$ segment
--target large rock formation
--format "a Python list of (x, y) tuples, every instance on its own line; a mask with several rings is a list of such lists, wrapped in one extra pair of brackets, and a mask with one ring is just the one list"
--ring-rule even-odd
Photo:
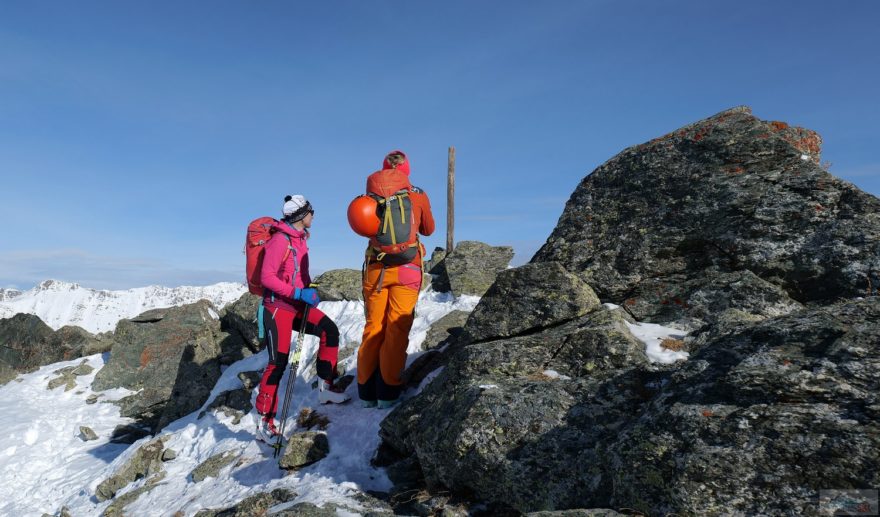
[(120, 386), (138, 392), (120, 400), (123, 415), (136, 418), (154, 433), (172, 421), (197, 409), (205, 402), (220, 375), (220, 324), (217, 313), (210, 302), (203, 300), (194, 304), (148, 311), (133, 319), (120, 321), (116, 328), (110, 360), (96, 375), (92, 387), (96, 392)]
[[(550, 238), (529, 265), (500, 274), (450, 348), (447, 366), (421, 394), (404, 402), (383, 421), (380, 433), (387, 448), (416, 463), (430, 490), (462, 494), (512, 512), (628, 507), (649, 514), (816, 514), (819, 489), (876, 487), (880, 481), (875, 466), (880, 458), (880, 292), (880, 200), (834, 178), (819, 166), (819, 137), (814, 132), (758, 119), (739, 107), (624, 151), (597, 169), (578, 186)], [(629, 331), (632, 319), (679, 324), (694, 332), (686, 339), (692, 358), (673, 365), (649, 364), (643, 345)], [(619, 310), (598, 305), (594, 291), (602, 301), (618, 303)]]
[(42, 366), (109, 350), (110, 341), (101, 337), (96, 337), (79, 327), (65, 326), (55, 332), (36, 315), (19, 313), (11, 318), (0, 319), (0, 384), (6, 383), (19, 373), (30, 372)]
[(785, 291), (794, 301), (827, 303), (840, 298), (878, 294), (880, 287), (880, 200), (829, 174), (819, 164), (821, 139), (815, 132), (755, 118), (747, 108), (735, 108), (624, 151), (595, 170), (580, 183), (569, 200), (556, 228), (532, 262), (558, 261), (592, 285), (603, 300), (624, 303), (636, 316), (651, 321), (672, 321), (690, 313), (691, 297), (706, 283), (726, 272), (747, 271)]

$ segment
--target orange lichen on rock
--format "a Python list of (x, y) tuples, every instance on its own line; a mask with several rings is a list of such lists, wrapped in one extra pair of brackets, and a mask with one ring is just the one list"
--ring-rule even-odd
[(769, 123), (774, 130), (779, 131), (786, 129), (790, 127), (787, 123), (779, 121), (772, 121)]

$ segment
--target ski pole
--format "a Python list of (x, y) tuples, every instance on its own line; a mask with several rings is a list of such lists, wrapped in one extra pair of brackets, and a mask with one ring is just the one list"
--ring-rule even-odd
[(284, 430), (289, 408), (290, 401), (293, 394), (293, 388), (297, 374), (293, 366), (296, 351), (302, 347), (307, 323), (310, 306), (307, 303), (303, 312), (302, 321), (299, 331), (294, 349), (290, 351), (288, 362), (288, 381), (286, 386), (284, 403), (281, 417), (279, 433), (275, 444), (273, 445), (274, 451), (273, 457), (277, 457), (281, 452)]

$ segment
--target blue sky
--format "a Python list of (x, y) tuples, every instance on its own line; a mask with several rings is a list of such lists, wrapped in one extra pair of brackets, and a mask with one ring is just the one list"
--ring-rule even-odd
[(880, 30), (880, 2), (530, 1), (333, 1), (327, 2), (5, 2), (0, 21), (0, 287), (28, 288), (47, 277), (76, 282), (88, 287), (117, 289), (156, 284), (169, 286), (243, 280), (243, 235), (248, 221), (260, 215), (278, 215), (285, 193), (303, 193), (317, 208), (310, 246), (314, 271), (360, 266), (364, 242), (349, 230), (344, 211), (386, 152), (400, 147), (410, 155), (414, 182), (432, 197), (439, 230), (425, 242), (429, 249), (445, 245), (447, 147), (457, 147), (456, 240), (477, 240), (516, 248), (515, 265), (528, 261), (554, 227), (571, 192), (584, 176), (620, 151), (736, 105), (749, 105), (757, 117), (814, 129), (824, 137), (823, 156), (835, 174), (876, 195), (880, 194)]

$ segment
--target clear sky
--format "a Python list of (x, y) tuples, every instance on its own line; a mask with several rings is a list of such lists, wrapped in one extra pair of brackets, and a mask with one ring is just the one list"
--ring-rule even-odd
[(442, 2), (337, 0), (321, 2), (260, 1), (148, 2), (3, 2), (0, 18), (0, 287), (28, 288), (48, 277), (113, 290), (148, 285), (199, 285), (243, 278), (243, 241), (247, 222), (260, 215), (279, 215), (284, 194), (303, 193), (317, 208), (311, 244), (313, 271), (360, 266), (365, 242), (349, 230), (344, 210), (388, 151), (401, 148), (411, 157), (413, 182), (431, 195), (439, 230), (424, 241), (429, 250), (445, 244), (447, 147), (457, 147), (455, 238), (515, 247), (515, 265), (527, 262), (553, 229), (572, 190), (585, 175), (622, 150), (738, 104), (751, 106), (756, 116), (817, 130), (824, 138), (824, 157), (833, 173), (876, 195), (880, 194), (880, 2), (746, 1), (446, 1)]

